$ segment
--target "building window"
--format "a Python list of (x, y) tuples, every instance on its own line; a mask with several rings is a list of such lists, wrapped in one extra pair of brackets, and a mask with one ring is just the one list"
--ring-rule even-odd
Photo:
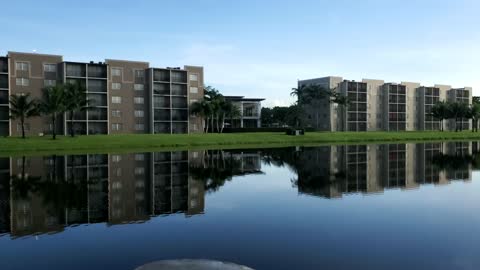
[(44, 86), (47, 87), (51, 87), (56, 85), (56, 80), (44, 80)]
[(121, 111), (119, 110), (112, 110), (112, 117), (121, 117)]
[(122, 130), (122, 124), (118, 123), (114, 123), (113, 125), (112, 123), (112, 130), (114, 131), (118, 131)]
[(135, 117), (139, 118), (144, 117), (144, 111), (142, 110), (135, 110), (134, 113)]
[(190, 75), (189, 78), (190, 76), (190, 81), (198, 81), (198, 74), (190, 74)]
[(144, 84), (134, 84), (134, 90), (137, 91), (143, 91), (144, 89)]
[(121, 177), (122, 175), (122, 168), (116, 168), (114, 174), (116, 175), (114, 176)]
[(16, 85), (19, 86), (29, 86), (29, 79), (25, 78), (17, 78), (16, 81)]
[(135, 124), (135, 130), (139, 131), (143, 131), (145, 129), (145, 125), (143, 124)]
[(143, 154), (135, 154), (135, 160), (138, 161), (144, 161), (145, 157), (145, 155)]
[(16, 70), (21, 71), (28, 71), (29, 69), (29, 63), (27, 62), (16, 62)]
[(112, 103), (115, 104), (121, 104), (122, 100), (121, 97), (117, 96), (112, 96)]
[(112, 83), (112, 88), (113, 90), (117, 90), (121, 89), (121, 83)]
[(145, 73), (144, 70), (135, 70), (135, 77), (138, 78), (143, 78), (145, 77)]
[(122, 76), (122, 69), (120, 68), (112, 68), (111, 71), (112, 76)]
[(112, 162), (113, 162), (117, 163), (121, 161), (121, 156), (119, 155), (113, 155), (112, 158)]
[(134, 97), (134, 103), (137, 104), (144, 104), (144, 98), (142, 97)]
[(198, 92), (198, 87), (190, 87), (190, 93), (195, 94), (199, 93)]
[(134, 174), (137, 175), (144, 175), (145, 173), (145, 168), (141, 167), (138, 167), (134, 169)]
[(44, 64), (44, 72), (55, 72), (57, 71), (57, 67), (56, 64)]

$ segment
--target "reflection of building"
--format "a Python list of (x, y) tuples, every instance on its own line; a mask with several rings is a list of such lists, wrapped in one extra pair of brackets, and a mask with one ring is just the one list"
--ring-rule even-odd
[[(432, 87), (423, 87), (419, 83), (403, 82), (399, 84), (387, 83), (381, 80), (364, 79), (360, 82), (344, 80), (340, 77), (324, 77), (299, 81), (298, 86), (300, 90), (302, 86), (316, 85), (329, 89), (335, 89), (339, 93), (347, 97), (350, 102), (347, 106), (343, 106), (329, 102), (324, 98), (300, 105), (305, 107), (307, 121), (308, 125), (318, 130), (331, 131), (376, 131), (421, 130), (440, 130), (440, 122), (432, 117), (431, 110), (433, 105), (441, 100), (471, 104), (472, 100), (472, 88), (468, 87), (456, 89), (448, 85), (436, 85)], [(470, 120), (457, 121), (464, 129), (468, 129), (470, 125)], [(450, 120), (444, 128), (454, 130), (456, 121)]]
[(265, 99), (257, 98), (246, 98), (242, 96), (225, 96), (226, 100), (231, 102), (240, 110), (240, 115), (232, 121), (231, 119), (226, 119), (226, 123), (233, 128), (254, 128), (261, 127), (261, 102)]
[(471, 173), (470, 156), (472, 152), (472, 143), (466, 142), (459, 143), (437, 143), (343, 146), (329, 146), (303, 149), (291, 162), (298, 175), (296, 182), (299, 192), (307, 194), (329, 198), (340, 197), (344, 194), (357, 193), (373, 193), (382, 192), (386, 189), (410, 189), (415, 188), (422, 184), (446, 184), (453, 180), (471, 181)]
[(13, 238), (35, 234), (62, 232), (65, 226), (105, 222), (110, 225), (150, 220), (150, 216), (179, 213), (184, 213), (188, 216), (204, 213), (204, 184), (202, 180), (189, 176), (189, 152), (169, 152), (165, 153), (142, 153), (122, 155), (86, 155), (7, 158), (0, 159), (0, 234), (10, 232)]
[(1, 235), (9, 231), (10, 225), (10, 158), (0, 158), (0, 235)]
[[(19, 120), (9, 120), (8, 110), (9, 96), (30, 93), (33, 98), (42, 98), (42, 88), (53, 86), (62, 83), (80, 83), (86, 90), (86, 96), (90, 102), (88, 110), (75, 114), (75, 127), (77, 133), (84, 134), (152, 133), (179, 133), (202, 132), (201, 128), (202, 118), (190, 116), (188, 112), (189, 104), (203, 99), (203, 67), (185, 66), (181, 68), (151, 68), (147, 62), (141, 62), (118, 60), (107, 60), (103, 62), (70, 62), (64, 61), (63, 56), (32, 53), (9, 52), (7, 57), (0, 57), (0, 136), (18, 136), (21, 131)], [(48, 117), (42, 116), (27, 119), (25, 127), (27, 135), (49, 134), (55, 128), (59, 134), (66, 134), (71, 121), (62, 116), (57, 125), (53, 127)]]

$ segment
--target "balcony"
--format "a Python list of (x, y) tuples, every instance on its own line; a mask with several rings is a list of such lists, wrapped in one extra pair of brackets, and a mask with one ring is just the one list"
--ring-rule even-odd
[(1, 58), (0, 59), (0, 73), (8, 73), (8, 58), (3, 57)]
[(157, 95), (170, 95), (170, 84), (168, 83), (154, 83), (154, 88), (153, 86), (154, 94)]
[(99, 78), (107, 78), (107, 66), (105, 65), (95, 65), (89, 64), (88, 67), (88, 77)]
[(107, 95), (103, 94), (88, 94), (89, 104), (89, 106), (93, 107), (100, 106), (104, 106), (104, 107), (108, 106), (107, 103)]
[(86, 77), (86, 66), (85, 64), (67, 63), (66, 66), (66, 76), (69, 77)]
[(91, 92), (99, 92), (106, 93), (107, 91), (107, 81), (105, 80), (101, 80), (89, 79), (88, 82), (88, 91)]
[(187, 85), (181, 84), (172, 84), (172, 93), (170, 94), (175, 95), (182, 96), (186, 96), (188, 95), (187, 90)]
[(155, 123), (154, 126), (154, 133), (171, 133), (171, 127), (170, 123)]
[(165, 82), (170, 82), (170, 71), (168, 70), (154, 70), (153, 74), (154, 78), (154, 81)]
[(6, 74), (0, 74), (0, 89), (8, 89), (9, 87), (8, 75)]
[(8, 105), (9, 103), (9, 98), (8, 93), (9, 95), (8, 91), (2, 90), (0, 90), (0, 105)]
[(177, 134), (181, 134), (188, 133), (188, 123), (172, 123), (172, 133)]
[(169, 114), (171, 114), (170, 110), (166, 109), (155, 109), (154, 112), (154, 121), (170, 121), (171, 115)]
[(182, 71), (176, 70), (178, 71), (173, 71), (171, 72), (171, 76), (172, 82), (177, 83), (187, 83), (187, 73), (186, 71)]
[(186, 110), (172, 110), (172, 121), (188, 121), (188, 111)]
[(101, 121), (105, 120), (105, 122), (108, 118), (108, 114), (107, 109), (101, 108), (96, 108), (88, 111), (88, 119), (90, 120), (97, 121)]
[(170, 106), (170, 97), (168, 97), (154, 96), (153, 103), (155, 108), (169, 108)]
[(108, 132), (108, 125), (105, 121), (105, 123), (89, 123), (89, 133), (90, 135), (99, 134), (107, 134)]
[(172, 107), (175, 108), (188, 108), (188, 104), (187, 99), (186, 97), (172, 97)]
[(6, 106), (1, 106), (0, 109), (0, 121), (8, 121), (9, 119), (9, 108)]

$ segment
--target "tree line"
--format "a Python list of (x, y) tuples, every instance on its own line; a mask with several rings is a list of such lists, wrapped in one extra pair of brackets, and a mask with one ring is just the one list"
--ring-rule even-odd
[(314, 84), (312, 85), (305, 85), (298, 88), (293, 88), (291, 92), (291, 96), (297, 97), (297, 101), (289, 107), (284, 107), (262, 108), (261, 120), (264, 125), (284, 127), (286, 126), (299, 128), (305, 125), (305, 118), (306, 114), (305, 110), (305, 106), (309, 106), (313, 109), (316, 126), (318, 129), (320, 118), (319, 120), (320, 108), (326, 105), (335, 104), (343, 108), (345, 108), (350, 102), (348, 97), (338, 92), (336, 88), (331, 89), (318, 85)]
[(478, 132), (478, 121), (480, 117), (480, 104), (478, 99), (474, 97), (473, 103), (470, 105), (466, 103), (460, 102), (453, 102), (441, 101), (433, 105), (431, 109), (431, 116), (432, 116), (439, 121), (441, 131), (444, 131), (444, 120), (451, 119), (455, 120), (455, 132), (462, 131), (464, 128), (462, 124), (458, 124), (459, 121), (472, 120), (472, 132)]
[(71, 137), (75, 137), (74, 120), (75, 113), (86, 110), (88, 107), (88, 100), (86, 96), (86, 90), (85, 86), (78, 82), (74, 83), (60, 84), (42, 89), (43, 94), (41, 99), (32, 98), (30, 93), (14, 95), (11, 95), (9, 103), (10, 103), (10, 118), (19, 120), (20, 122), (22, 134), (22, 138), (25, 139), (25, 121), (29, 118), (42, 115), (50, 117), (50, 119), (52, 126), (52, 138), (56, 140), (56, 127), (58, 116), (66, 113), (70, 121), (69, 132)]
[(222, 133), (226, 125), (225, 121), (229, 118), (232, 125), (234, 119), (239, 118), (242, 114), (239, 108), (230, 101), (226, 100), (224, 96), (216, 89), (210, 86), (204, 87), (204, 97), (202, 101), (195, 102), (191, 104), (190, 111), (192, 115), (203, 117), (202, 128), (205, 133)]

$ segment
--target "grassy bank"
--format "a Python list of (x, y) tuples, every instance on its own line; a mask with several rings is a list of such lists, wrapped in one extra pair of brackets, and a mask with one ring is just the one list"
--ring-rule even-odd
[(480, 133), (473, 133), (469, 131), (463, 132), (380, 132), (311, 132), (303, 136), (288, 136), (281, 133), (241, 133), (229, 134), (153, 135), (148, 134), (136, 135), (109, 135), (81, 136), (73, 138), (61, 137), (54, 141), (49, 137), (31, 137), (24, 140), (20, 138), (0, 138), (0, 156), (62, 153), (86, 153), (140, 151), (180, 150), (196, 148), (196, 149), (231, 148), (276, 147), (284, 146), (350, 143), (395, 142), (428, 141), (455, 140), (480, 140)]

